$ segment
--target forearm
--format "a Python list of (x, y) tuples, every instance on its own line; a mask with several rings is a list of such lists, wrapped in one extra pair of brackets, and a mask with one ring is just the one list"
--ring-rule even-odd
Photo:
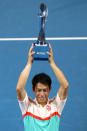
[(31, 64), (27, 63), (27, 64), (24, 69), (23, 71), (22, 71), (17, 84), (17, 89), (23, 89), (25, 86), (27, 82), (30, 72), (31, 68)]
[(58, 81), (63, 87), (67, 88), (68, 87), (68, 83), (63, 73), (56, 65), (54, 61), (50, 64), (56, 76)]

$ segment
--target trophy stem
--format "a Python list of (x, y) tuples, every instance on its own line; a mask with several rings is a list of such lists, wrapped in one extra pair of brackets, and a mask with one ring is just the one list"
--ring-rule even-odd
[(45, 38), (45, 31), (44, 30), (47, 19), (48, 14), (48, 10), (45, 4), (41, 3), (40, 6), (41, 13), (38, 14), (38, 15), (40, 19), (40, 31), (38, 37), (38, 39), (36, 43), (40, 45), (44, 45), (47, 44)]
[(45, 35), (43, 28), (41, 28), (39, 33), (38, 40), (38, 45), (40, 42), (41, 45), (46, 44)]

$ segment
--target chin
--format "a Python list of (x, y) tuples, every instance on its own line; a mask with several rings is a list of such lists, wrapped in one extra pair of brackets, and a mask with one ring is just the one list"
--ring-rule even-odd
[(46, 101), (44, 100), (37, 99), (38, 103), (44, 103)]
[(42, 105), (47, 103), (47, 101), (38, 101), (38, 103)]

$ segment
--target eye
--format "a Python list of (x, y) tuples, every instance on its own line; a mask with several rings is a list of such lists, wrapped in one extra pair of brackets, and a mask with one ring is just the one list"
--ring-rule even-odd
[(41, 92), (41, 89), (37, 89), (37, 92)]
[(48, 92), (48, 89), (43, 89), (44, 92)]

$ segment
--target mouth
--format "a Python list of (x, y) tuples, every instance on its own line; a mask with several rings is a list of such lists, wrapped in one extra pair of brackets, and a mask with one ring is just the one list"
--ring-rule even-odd
[(39, 97), (39, 100), (43, 101), (45, 98), (43, 97)]

